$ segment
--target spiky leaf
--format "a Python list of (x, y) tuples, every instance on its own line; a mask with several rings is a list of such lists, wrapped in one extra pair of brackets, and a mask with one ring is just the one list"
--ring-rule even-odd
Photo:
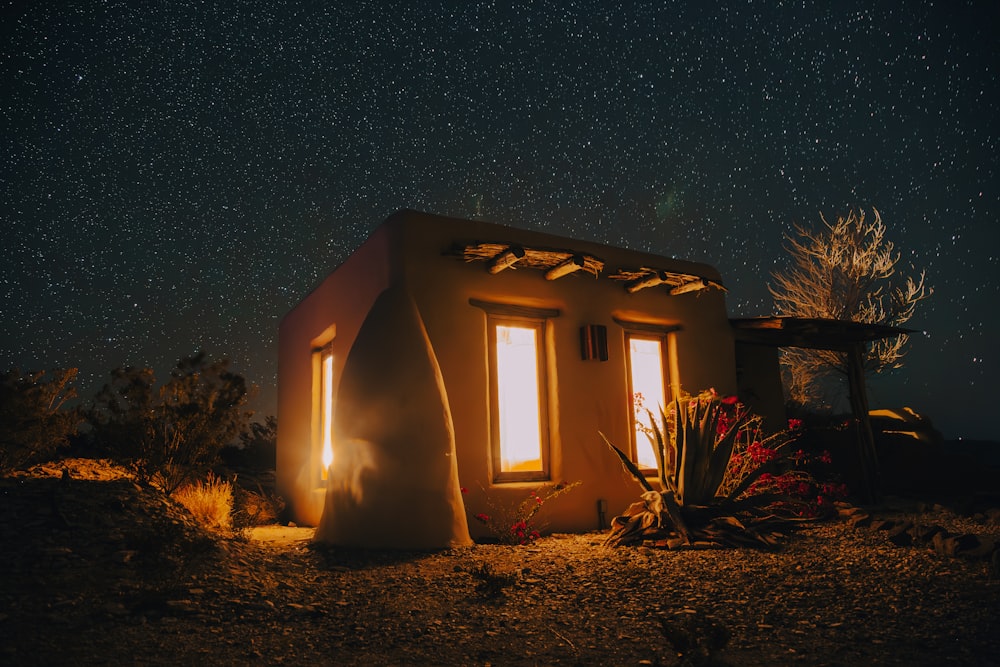
[(616, 453), (625, 469), (633, 475), (645, 491), (654, 491), (653, 487), (646, 479), (644, 474), (628, 456), (621, 450), (611, 443), (603, 433), (599, 431), (599, 434), (607, 445)]

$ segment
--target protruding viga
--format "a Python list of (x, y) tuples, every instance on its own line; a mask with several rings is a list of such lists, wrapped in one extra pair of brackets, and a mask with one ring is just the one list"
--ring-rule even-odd
[(366, 318), (346, 359), (337, 396), (334, 426), (334, 458), (329, 476), (324, 511), (314, 539), (331, 544), (372, 548), (435, 549), (471, 544), (458, 475), (453, 423), (441, 372), (418, 310), (404, 287), (395, 285), (382, 293)]

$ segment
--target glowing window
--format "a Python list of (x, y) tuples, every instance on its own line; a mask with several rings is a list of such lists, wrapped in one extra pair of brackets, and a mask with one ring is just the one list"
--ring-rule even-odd
[(627, 333), (630, 391), (633, 404), (633, 428), (634, 460), (642, 469), (656, 469), (657, 463), (653, 448), (649, 437), (652, 433), (652, 425), (648, 411), (652, 412), (659, 426), (661, 408), (666, 408), (667, 396), (664, 379), (666, 375), (665, 352), (665, 336), (631, 334)]
[(321, 480), (327, 480), (328, 471), (333, 459), (332, 433), (333, 427), (333, 401), (334, 359), (331, 350), (325, 350), (321, 353), (320, 404), (320, 456)]
[(490, 318), (492, 432), (492, 446), (495, 477), (498, 481), (545, 479), (547, 475), (547, 451), (544, 370), (544, 321), (515, 320)]

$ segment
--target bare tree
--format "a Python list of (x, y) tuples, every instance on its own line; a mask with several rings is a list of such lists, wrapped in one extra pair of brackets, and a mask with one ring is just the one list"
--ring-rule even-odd
[[(900, 255), (885, 237), (886, 229), (877, 210), (873, 209), (874, 220), (866, 220), (865, 212), (851, 213), (831, 224), (821, 215), (823, 226), (816, 230), (795, 226), (796, 236), (787, 236), (791, 266), (786, 270), (773, 272), (774, 284), (768, 287), (773, 297), (777, 315), (833, 319), (894, 326), (899, 326), (911, 319), (917, 303), (933, 293), (925, 284), (925, 275), (922, 271), (917, 278), (899, 276), (896, 270)], [(782, 359), (791, 400), (799, 404), (814, 403), (821, 394), (820, 385), (826, 377), (848, 374), (847, 354), (837, 351), (791, 348), (783, 350)], [(908, 336), (903, 335), (870, 343), (863, 358), (865, 373), (878, 373), (901, 367)]]

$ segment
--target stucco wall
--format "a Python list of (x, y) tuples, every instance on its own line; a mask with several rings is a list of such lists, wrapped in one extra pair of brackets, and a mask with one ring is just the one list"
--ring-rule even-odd
[(279, 326), (278, 407), (278, 439), (276, 463), (276, 490), (286, 501), (292, 520), (305, 525), (317, 525), (323, 509), (325, 487), (322, 481), (321, 467), (314, 456), (314, 433), (317, 429), (313, 405), (316, 399), (314, 350), (318, 344), (330, 342), (334, 356), (334, 378), (340, 377), (347, 355), (366, 314), (379, 295), (398, 274), (398, 255), (391, 225), (377, 228), (369, 239), (283, 318)]
[[(637, 499), (639, 488), (600, 439), (599, 432), (623, 447), (629, 445), (631, 400), (628, 391), (624, 328), (616, 319), (682, 327), (673, 336), (676, 354), (669, 362), (672, 387), (693, 393), (712, 387), (725, 394), (737, 391), (733, 336), (726, 314), (724, 293), (713, 288), (671, 297), (663, 286), (628, 295), (622, 282), (606, 278), (618, 268), (655, 267), (722, 280), (712, 267), (496, 225), (403, 211), (386, 221), (369, 240), (284, 319), (280, 328), (278, 489), (292, 503), (295, 520), (315, 525), (322, 507), (322, 488), (313, 480), (319, 468), (309, 462), (313, 422), (312, 342), (335, 323), (334, 345), (337, 377), (363, 318), (381, 291), (393, 283), (403, 283), (416, 305), (440, 368), (452, 414), (460, 482), (468, 491), (464, 499), (469, 516), (490, 510), (486, 494), (494, 504), (515, 505), (540, 483), (492, 484), (490, 472), (490, 428), (486, 312), (470, 303), (470, 299), (559, 310), (560, 315), (549, 320), (547, 345), (550, 467), (552, 481), (580, 481), (582, 485), (554, 501), (539, 516), (554, 531), (586, 531), (598, 528), (598, 500), (607, 501), (606, 521)], [(513, 268), (491, 276), (484, 262), (467, 262), (444, 253), (455, 244), (468, 242), (518, 243), (525, 246), (564, 249), (596, 256), (606, 263), (600, 279), (582, 271), (550, 282), (539, 269)], [(607, 326), (608, 361), (581, 360), (579, 328), (587, 323)], [(474, 537), (485, 535), (485, 529), (474, 521), (469, 524)]]
[[(681, 389), (693, 393), (711, 387), (727, 394), (737, 391), (732, 330), (726, 317), (724, 292), (712, 289), (670, 297), (663, 286), (628, 295), (622, 282), (604, 278), (618, 267), (650, 266), (688, 272), (718, 280), (718, 273), (709, 266), (685, 262), (476, 222), (414, 216), (405, 227), (404, 259), (407, 282), (420, 311), (442, 371), (452, 409), (461, 483), (468, 491), (465, 502), (470, 515), (491, 510), (485, 496), (489, 492), (493, 503), (514, 505), (539, 483), (491, 484), (489, 467), (489, 418), (486, 313), (468, 302), (472, 299), (560, 310), (560, 315), (549, 320), (548, 389), (552, 481), (582, 481), (579, 487), (555, 500), (545, 514), (552, 530), (579, 532), (598, 528), (597, 500), (607, 501), (609, 519), (637, 499), (638, 487), (599, 437), (599, 431), (624, 448), (629, 443), (631, 406), (626, 373), (625, 329), (614, 319), (682, 326), (675, 336), (676, 352), (671, 373)], [(545, 280), (543, 271), (524, 268), (508, 269), (492, 276), (483, 262), (468, 263), (440, 254), (455, 242), (508, 242), (533, 247), (563, 248), (600, 257), (606, 264), (601, 279), (581, 272), (552, 281)], [(581, 360), (579, 328), (587, 323), (607, 326), (609, 354), (608, 361)], [(474, 534), (484, 534), (481, 526), (471, 525)]]

